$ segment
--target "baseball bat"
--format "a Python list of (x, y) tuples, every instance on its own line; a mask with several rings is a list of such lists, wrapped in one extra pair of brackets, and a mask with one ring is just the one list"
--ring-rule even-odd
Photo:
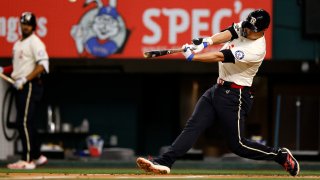
[(177, 53), (184, 51), (185, 50), (181, 48), (179, 49), (173, 49), (157, 50), (153, 50), (145, 52), (143, 53), (145, 54), (143, 54), (145, 58), (151, 58), (167, 55)]
[(2, 73), (0, 73), (0, 77), (8, 82), (12, 84), (14, 84), (15, 81), (11, 78)]
[[(172, 49), (158, 50), (154, 50), (148, 51), (143, 54), (145, 58), (151, 58), (161, 56), (177, 53), (182, 52), (185, 50), (182, 48), (178, 49)], [(192, 43), (196, 45), (200, 45), (202, 43), (203, 39), (204, 38), (194, 38), (193, 40), (192, 38)]]

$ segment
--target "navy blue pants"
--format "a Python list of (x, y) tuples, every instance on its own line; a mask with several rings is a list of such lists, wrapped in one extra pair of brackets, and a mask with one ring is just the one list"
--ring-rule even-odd
[(194, 144), (203, 131), (217, 121), (221, 124), (222, 131), (227, 143), (229, 149), (234, 153), (245, 158), (259, 160), (276, 160), (279, 150), (278, 148), (272, 148), (249, 140), (243, 137), (243, 129), (244, 119), (248, 114), (251, 108), (253, 102), (253, 98), (248, 87), (241, 89), (237, 89), (216, 84), (216, 85), (206, 91), (200, 98), (197, 103), (193, 113), (187, 122), (183, 130), (170, 147), (168, 151), (156, 158), (154, 160), (160, 164), (171, 167), (178, 157), (183, 156)]
[(36, 125), (35, 115), (36, 109), (42, 97), (43, 91), (43, 87), (40, 79), (35, 79), (34, 81), (28, 82), (24, 85), (22, 90), (17, 90), (15, 93), (17, 112), (17, 127), (19, 132), (19, 136), (22, 142), (22, 146), (23, 150), (22, 159), (29, 162), (40, 157), (40, 144), (38, 140)]

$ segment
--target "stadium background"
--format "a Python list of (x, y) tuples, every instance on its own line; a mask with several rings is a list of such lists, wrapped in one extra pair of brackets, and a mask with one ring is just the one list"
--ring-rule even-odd
[[(55, 1), (27, 0), (22, 2), (17, 0), (6, 0), (2, 2), (0, 20), (1, 25), (0, 38), (0, 65), (4, 66), (10, 63), (12, 42), (8, 41), (10, 28), (9, 24), (16, 21), (9, 21), (10, 17), (19, 17), (20, 13), (26, 10), (33, 11), (38, 17), (46, 17), (48, 30), (44, 40), (49, 50), (51, 72), (46, 78), (46, 89), (44, 103), (37, 117), (44, 122), (38, 125), (47, 141), (56, 137), (66, 146), (70, 145), (80, 149), (85, 148), (84, 135), (95, 134), (101, 135), (108, 146), (112, 135), (116, 135), (118, 140), (117, 147), (133, 149), (136, 155), (157, 155), (161, 147), (169, 145), (178, 134), (190, 114), (197, 99), (202, 92), (213, 84), (217, 77), (217, 65), (200, 63), (186, 63), (179, 54), (155, 60), (146, 60), (141, 57), (143, 49), (162, 47), (170, 48), (182, 45), (191, 39), (191, 23), (185, 32), (177, 36), (177, 42), (173, 44), (168, 43), (169, 34), (166, 30), (169, 26), (166, 18), (162, 18), (159, 22), (164, 31), (164, 39), (157, 44), (151, 46), (141, 43), (142, 37), (151, 33), (142, 23), (134, 18), (141, 17), (138, 10), (152, 8), (170, 8), (177, 7), (185, 10), (191, 15), (192, 10), (196, 8), (213, 9), (208, 17), (203, 19), (207, 24), (211, 22), (214, 12), (226, 7), (235, 12), (234, 4), (238, 3), (242, 4), (243, 8), (255, 8), (262, 7), (272, 12), (273, 21), (266, 38), (269, 45), (267, 59), (262, 66), (254, 83), (256, 94), (255, 104), (247, 122), (248, 126), (246, 130), (247, 136), (260, 135), (270, 145), (280, 145), (302, 152), (311, 152), (313, 160), (319, 158), (320, 144), (320, 97), (319, 54), (320, 50), (319, 39), (319, 23), (315, 21), (308, 23), (310, 19), (319, 19), (319, 14), (315, 8), (317, 4), (308, 9), (304, 8), (304, 2), (319, 3), (314, 1), (254, 1), (226, 1), (221, 4), (207, 0), (197, 5), (193, 2), (181, 5), (177, 0), (167, 4), (163, 1), (153, 3), (141, 0), (133, 5), (125, 1), (117, 0), (117, 9), (124, 20), (130, 33), (123, 49), (118, 53), (105, 58), (98, 58), (77, 53), (70, 34), (70, 28), (79, 21), (83, 14), (96, 5), (91, 4), (86, 9), (82, 7), (84, 0), (73, 3), (66, 1)], [(56, 133), (47, 135), (47, 114), (48, 106), (60, 108), (61, 123), (66, 122), (71, 124), (75, 127), (80, 125), (84, 119), (88, 119), (90, 126), (90, 130), (87, 134), (75, 133), (70, 134)], [(205, 132), (194, 147), (203, 150), (204, 154), (210, 156), (219, 156), (227, 152), (217, 128), (212, 128)], [(8, 155), (17, 154), (14, 142), (9, 142), (1, 136), (0, 158), (5, 159)], [(233, 15), (222, 22), (220, 26), (225, 26), (239, 20), (239, 15)], [(1, 91), (3, 95), (8, 86), (5, 82), (1, 82)], [(209, 35), (214, 30), (209, 28), (200, 35)], [(276, 125), (279, 119), (279, 135), (278, 137)], [(299, 100), (302, 106), (296, 105)], [(107, 1), (102, 2), (107, 5)]]

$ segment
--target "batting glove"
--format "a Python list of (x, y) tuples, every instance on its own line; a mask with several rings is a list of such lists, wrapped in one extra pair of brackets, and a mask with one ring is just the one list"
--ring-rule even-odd
[(4, 70), (2, 66), (0, 66), (0, 73), (3, 73)]
[(183, 44), (182, 48), (185, 50), (182, 52), (185, 57), (187, 60), (188, 61), (192, 61), (192, 60), (194, 56), (194, 54), (192, 52), (193, 49), (195, 49), (194, 45), (185, 44), (184, 46)]
[(192, 52), (197, 53), (201, 51), (205, 48), (208, 47), (208, 46), (213, 44), (213, 42), (211, 38), (209, 37), (205, 38), (196, 38), (192, 40), (193, 44), (194, 44), (196, 49)]
[(14, 84), (14, 86), (17, 90), (21, 90), (23, 87), (23, 86), (27, 81), (28, 80), (24, 77), (17, 79)]

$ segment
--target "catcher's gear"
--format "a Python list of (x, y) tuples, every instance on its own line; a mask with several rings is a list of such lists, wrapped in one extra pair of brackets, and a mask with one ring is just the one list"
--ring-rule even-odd
[(268, 27), (270, 23), (270, 16), (268, 12), (262, 9), (258, 9), (250, 13), (246, 19), (242, 24), (242, 28), (248, 28), (255, 32), (259, 32), (267, 28), (269, 28)]
[(22, 14), (20, 18), (20, 23), (23, 24), (31, 25), (33, 28), (34, 31), (36, 28), (36, 18), (34, 14), (30, 12), (26, 12), (22, 13)]

